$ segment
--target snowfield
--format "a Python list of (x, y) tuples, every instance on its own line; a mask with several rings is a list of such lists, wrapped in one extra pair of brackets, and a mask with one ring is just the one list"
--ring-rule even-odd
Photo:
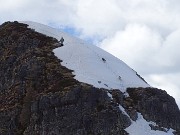
[(28, 24), (30, 28), (35, 29), (36, 31), (55, 38), (59, 40), (60, 40), (62, 36), (64, 39), (64, 45), (65, 46), (54, 49), (54, 53), (59, 59), (63, 60), (62, 65), (70, 69), (74, 70), (73, 74), (75, 75), (75, 79), (79, 80), (78, 81), (90, 84), (98, 88), (115, 89), (119, 89), (123, 92), (125, 92), (126, 88), (129, 87), (150, 87), (150, 86), (137, 76), (135, 71), (133, 70), (122, 61), (105, 51), (94, 45), (90, 45), (79, 39), (71, 36), (65, 33), (58, 30), (45, 25), (40, 24), (32, 22), (23, 22), (27, 24)]
[[(28, 24), (30, 28), (35, 29), (35, 31), (39, 32), (48, 36), (54, 37), (59, 40), (63, 37), (64, 39), (64, 46), (57, 48), (53, 50), (55, 54), (59, 59), (63, 60), (62, 65), (74, 71), (73, 73), (78, 81), (87, 83), (92, 85), (98, 88), (115, 89), (119, 89), (123, 92), (126, 92), (126, 87), (150, 87), (150, 85), (145, 82), (139, 77), (137, 76), (135, 71), (133, 70), (122, 61), (105, 51), (96, 46), (88, 44), (81, 40), (58, 30), (45, 25), (33, 22), (21, 22)], [(152, 122), (147, 122), (139, 112), (138, 115), (138, 119), (135, 121), (131, 120), (131, 125), (125, 129), (130, 135), (173, 135), (173, 129), (166, 129), (165, 128), (166, 132), (161, 131), (157, 131), (151, 130), (150, 124), (157, 125)], [(126, 115), (130, 118), (122, 106), (119, 106), (119, 109)], [(106, 94), (112, 99), (112, 95), (109, 93)]]

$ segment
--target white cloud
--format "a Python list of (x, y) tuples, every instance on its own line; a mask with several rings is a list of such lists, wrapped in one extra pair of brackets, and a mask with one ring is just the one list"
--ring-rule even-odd
[[(177, 30), (169, 34), (169, 35), (166, 39), (164, 43), (162, 53), (161, 51), (160, 57), (167, 61), (169, 67), (170, 65), (172, 70), (174, 67), (178, 67), (180, 64), (179, 57), (180, 59), (180, 52), (179, 54), (180, 46), (180, 29), (177, 29)], [(180, 70), (177, 68), (175, 69), (173, 70)]]
[(69, 1), (61, 0), (52, 0), (54, 1), (46, 0), (25, 0), (27, 1), (21, 0), (8, 0), (5, 2), (1, 0), (3, 4), (0, 5), (0, 12), (1, 18), (0, 20), (1, 22), (11, 20), (20, 20), (22, 21), (27, 20), (36, 21), (47, 24), (49, 22), (54, 22), (58, 23), (62, 25), (72, 25), (73, 23), (74, 15), (76, 7), (76, 3), (78, 3), (74, 0), (67, 0)]
[[(179, 43), (180, 43), (180, 0), (105, 0), (34, 0), (5, 0), (7, 1), (0, 0), (0, 23), (10, 20), (28, 20), (35, 21), (46, 24), (50, 23), (59, 25), (60, 27), (65, 26), (70, 26), (81, 32), (81, 37), (93, 39), (93, 41), (98, 41), (103, 40), (97, 44), (109, 52), (110, 52), (124, 61), (133, 68), (139, 72), (143, 76), (148, 79), (149, 83), (163, 88), (172, 89), (169, 93), (177, 92), (175, 96), (179, 103), (178, 95), (180, 98), (179, 90), (180, 92), (180, 86), (174, 78), (178, 79), (180, 70), (180, 52), (179, 54), (180, 47)], [(167, 80), (167, 74), (170, 79)]]
[[(125, 28), (125, 29), (121, 31), (117, 31), (114, 36), (111, 37), (104, 40), (100, 45), (102, 48), (118, 57), (125, 61), (126, 61), (136, 69), (137, 68), (142, 72), (148, 72), (146, 68), (144, 68), (144, 64), (146, 64), (147, 67), (153, 67), (154, 63), (152, 63), (152, 60), (155, 59), (154, 53), (155, 54), (159, 53), (159, 52), (161, 48), (162, 40), (163, 40), (160, 34), (154, 30), (150, 28), (145, 25), (137, 24), (128, 24)], [(150, 69), (149, 72), (151, 71), (152, 73), (152, 69)]]
[(14, 10), (20, 8), (24, 3), (24, 1), (23, 0), (19, 0), (13, 1), (15, 0), (10, 0), (2, 1), (3, 0), (0, 1), (1, 3), (1, 11), (5, 11)]
[[(121, 10), (116, 3), (116, 0), (108, 1), (110, 0), (90, 0), (88, 1), (84, 0), (80, 0), (78, 1), (77, 14), (77, 19), (75, 22), (76, 27), (78, 27), (82, 29), (84, 34), (89, 35), (87, 36), (91, 35), (98, 34), (96, 35), (106, 36), (115, 32), (117, 27), (117, 26), (122, 28), (123, 24), (123, 20), (125, 20), (120, 18), (124, 18), (123, 17), (121, 13)], [(114, 27), (115, 25), (116, 27)]]

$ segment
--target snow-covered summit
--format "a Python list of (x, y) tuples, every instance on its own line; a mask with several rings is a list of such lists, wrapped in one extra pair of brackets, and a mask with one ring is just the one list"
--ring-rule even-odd
[[(96, 46), (88, 44), (81, 40), (58, 30), (45, 25), (40, 24), (32, 22), (22, 22), (30, 25), (28, 26), (36, 31), (55, 38), (59, 40), (63, 37), (64, 39), (64, 46), (57, 48), (53, 50), (56, 56), (63, 61), (61, 64), (70, 69), (74, 70), (75, 79), (79, 80), (80, 82), (84, 82), (92, 85), (99, 88), (114, 89), (119, 89), (123, 92), (125, 92), (127, 87), (150, 87), (139, 75), (122, 61)], [(130, 92), (128, 98), (128, 93), (124, 93), (124, 98), (122, 104), (115, 102), (115, 96), (113, 96), (113, 92), (117, 90), (112, 90), (112, 94), (109, 90), (106, 94), (110, 97), (110, 101), (108, 98), (108, 103), (105, 109), (110, 108), (110, 112), (113, 110), (109, 106), (111, 102), (117, 103), (117, 104), (111, 104), (117, 109), (117, 113), (107, 113), (109, 115), (103, 115), (101, 118), (105, 119), (106, 123), (109, 120), (114, 122), (114, 116), (106, 121), (106, 119), (110, 114), (119, 116), (121, 125), (124, 120), (124, 124), (131, 123), (128, 127), (122, 129), (131, 135), (173, 135), (174, 129), (161, 127), (164, 126), (160, 123), (154, 123), (166, 117), (160, 117), (164, 112), (167, 116), (166, 111), (174, 116), (173, 118), (177, 118), (172, 114), (176, 114), (179, 116), (176, 110), (172, 111), (176, 113), (171, 113), (167, 110), (172, 110), (170, 106), (168, 109), (168, 104), (163, 102), (158, 103), (158, 109), (156, 109), (157, 102), (161, 100), (161, 96), (162, 93), (154, 92), (151, 99), (151, 97), (146, 100), (147, 95), (149, 95), (150, 90), (146, 93), (142, 92), (142, 88), (139, 89), (132, 89), (135, 93), (131, 95)], [(61, 116), (60, 108), (57, 109), (56, 106), (50, 109), (46, 107), (46, 109), (56, 113), (54, 118)], [(74, 106), (75, 112), (81, 112), (81, 106), (88, 106), (81, 101), (79, 106), (80, 110), (76, 109), (77, 105)], [(178, 125), (175, 120), (168, 120), (172, 117), (167, 117), (167, 123), (172, 122), (171, 125)], [(137, 101), (134, 100), (138, 92), (140, 92), (139, 95), (146, 95), (141, 98), (137, 98)], [(156, 111), (162, 106), (161, 112), (157, 115)], [(95, 113), (96, 116), (100, 116), (100, 115), (105, 113), (103, 109), (102, 113)], [(58, 127), (62, 128), (61, 124), (56, 126), (58, 133), (59, 131)], [(150, 115), (154, 118), (146, 120), (146, 118)], [(84, 116), (83, 114), (79, 119), (81, 123)], [(93, 102), (99, 100), (98, 98), (94, 101), (94, 94), (92, 94)], [(71, 97), (67, 96), (67, 101), (71, 101)], [(85, 99), (90, 96), (81, 96)], [(165, 127), (169, 127), (168, 124), (164, 123)], [(155, 93), (161, 94), (156, 97)], [(69, 107), (65, 104), (67, 108), (69, 113)], [(65, 109), (63, 112), (68, 115)], [(95, 89), (98, 91), (105, 91), (103, 90)], [(143, 110), (146, 117), (142, 114)], [(58, 102), (58, 108), (61, 103)], [(65, 118), (65, 122), (67, 120), (68, 116)], [(71, 121), (71, 117), (68, 121), (72, 122)], [(121, 118), (128, 118), (126, 120)], [(37, 102), (40, 102), (42, 98)], [(95, 110), (98, 108), (95, 106)], [(137, 107), (140, 110), (136, 110)], [(117, 126), (115, 123), (115, 129)], [(55, 131), (54, 127), (52, 130)], [(83, 94), (82, 92), (78, 94)], [(166, 101), (171, 101), (170, 99)], [(64, 119), (59, 119), (61, 121)], [(121, 119), (123, 120), (121, 124)], [(105, 98), (102, 98), (103, 101)], [(105, 103), (104, 101), (101, 104)], [(136, 120), (133, 118), (136, 117)], [(61, 102), (61, 98), (59, 101)], [(91, 102), (91, 98), (89, 101)], [(91, 112), (89, 116), (91, 116)], [(99, 103), (96, 104), (99, 105)], [(49, 121), (48, 124), (49, 127)], [(69, 123), (66, 124), (69, 125)]]
[(99, 88), (114, 89), (119, 89), (123, 92), (125, 92), (126, 88), (129, 87), (150, 87), (147, 83), (140, 78), (134, 70), (133, 70), (122, 61), (105, 51), (94, 45), (91, 45), (84, 42), (84, 41), (67, 34), (58, 30), (45, 25), (33, 22), (22, 22), (28, 24), (30, 28), (35, 29), (35, 31), (45, 34), (45, 35), (53, 37), (59, 40), (62, 36), (64, 39), (64, 45), (65, 46), (54, 49), (54, 53), (59, 59), (63, 60), (62, 65), (70, 69), (74, 70), (73, 74), (75, 75), (75, 79), (79, 80), (78, 81), (87, 83)]

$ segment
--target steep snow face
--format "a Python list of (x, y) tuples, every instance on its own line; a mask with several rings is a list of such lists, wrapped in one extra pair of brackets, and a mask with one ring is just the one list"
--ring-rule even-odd
[(88, 44), (81, 40), (77, 38), (71, 36), (65, 33), (53, 28), (40, 24), (32, 22), (22, 22), (28, 24), (30, 28), (35, 29), (35, 31), (45, 34), (45, 35), (53, 37), (59, 40), (62, 36), (64, 39), (64, 45), (65, 46), (54, 49), (54, 53), (59, 59), (63, 60), (62, 65), (70, 69), (74, 70), (73, 74), (75, 75), (75, 79), (79, 80), (78, 81), (87, 83), (99, 88), (114, 89), (119, 89), (123, 92), (125, 92), (126, 88), (129, 87), (150, 87), (150, 86), (137, 76), (136, 72), (129, 67), (122, 61), (96, 46)]

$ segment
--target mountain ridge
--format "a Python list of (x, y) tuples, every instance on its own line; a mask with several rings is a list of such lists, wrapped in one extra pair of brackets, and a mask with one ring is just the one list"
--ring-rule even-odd
[[(88, 134), (103, 135), (114, 134), (125, 135), (123, 134), (138, 135), (150, 134), (163, 135), (169, 135), (174, 134), (179, 135), (180, 127), (180, 113), (174, 99), (165, 92), (155, 88), (129, 88), (126, 93), (117, 89), (96, 88), (89, 84), (80, 82), (74, 78), (73, 70), (69, 69), (62, 65), (63, 61), (54, 55), (53, 49), (58, 47), (54, 45), (58, 43), (57, 39), (39, 33), (27, 27), (29, 25), (16, 22), (7, 22), (0, 26), (0, 50), (1, 60), (0, 64), (2, 68), (0, 70), (1, 75), (0, 82), (0, 89), (1, 93), (0, 97), (1, 101), (0, 112), (0, 134), (4, 135), (11, 134), (23, 134), (27, 135), (34, 134), (34, 135), (41, 134), (75, 134), (79, 135)], [(103, 66), (104, 64), (99, 58), (99, 61)], [(142, 133), (137, 131), (141, 129)], [(68, 45), (65, 43), (64, 47)]]
[[(139, 75), (126, 64), (122, 61), (105, 51), (96, 46), (92, 45), (90, 45), (79, 39), (71, 36), (52, 28), (37, 23), (31, 22), (23, 22), (29, 25), (29, 27), (34, 29), (38, 32), (42, 33), (46, 35), (51, 36), (57, 39), (64, 38), (64, 46), (57, 48), (53, 50), (56, 56), (63, 60), (62, 65), (65, 66), (70, 69), (74, 70), (75, 79), (79, 80), (79, 81), (87, 83), (99, 88), (114, 89), (120, 89), (125, 92), (126, 87), (150, 87)], [(98, 83), (98, 81), (100, 82), (102, 83)], [(105, 61), (102, 60), (104, 59)]]

